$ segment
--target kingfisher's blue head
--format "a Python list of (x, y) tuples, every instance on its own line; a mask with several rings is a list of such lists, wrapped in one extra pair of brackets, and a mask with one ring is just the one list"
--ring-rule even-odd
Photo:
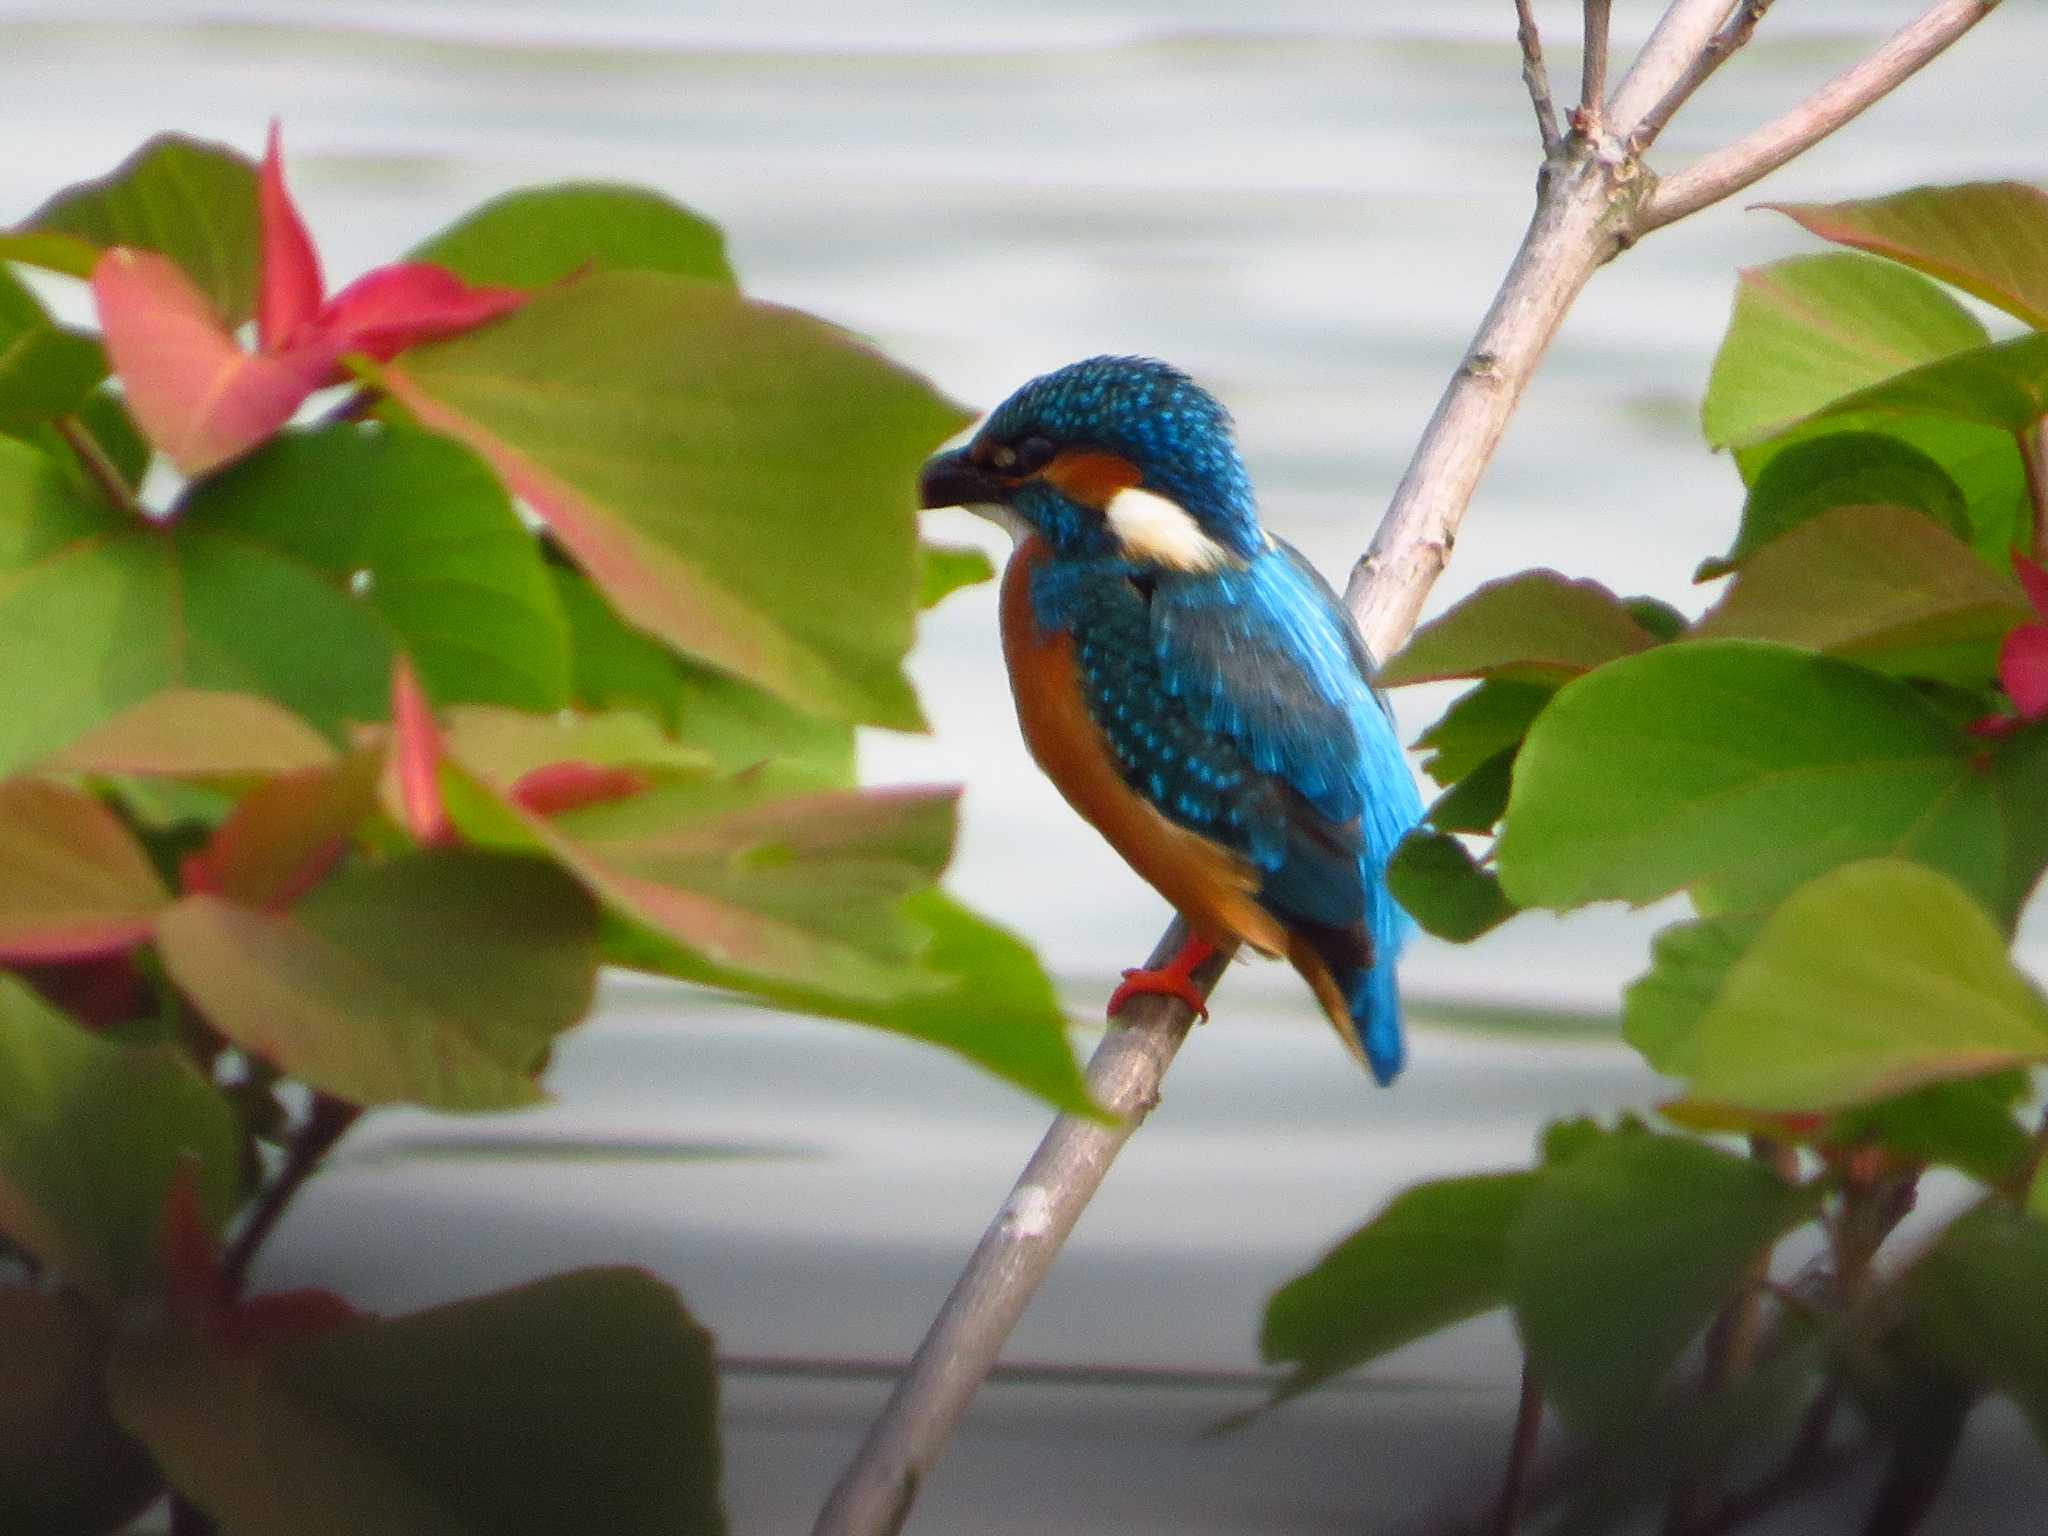
[(1230, 417), (1219, 401), (1181, 372), (1157, 360), (1103, 355), (1069, 365), (1025, 384), (995, 410), (967, 446), (933, 456), (923, 471), (920, 490), (925, 507), (965, 505), (1037, 534), (1062, 556), (1121, 556), (1143, 566), (1196, 571), (1249, 562), (1265, 545), (1248, 477), (1235, 445)]

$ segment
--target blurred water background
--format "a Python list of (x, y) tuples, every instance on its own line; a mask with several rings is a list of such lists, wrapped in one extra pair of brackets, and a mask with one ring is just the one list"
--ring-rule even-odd
[[(538, 180), (608, 178), (658, 186), (721, 221), (748, 289), (844, 322), (983, 407), (1031, 374), (1093, 351), (1153, 352), (1187, 366), (1232, 404), (1270, 523), (1343, 583), (1522, 231), (1537, 157), (1505, 0), (1374, 6), (1333, 0), (1100, 0), (1096, 3), (565, 0), (0, 0), (0, 223), (169, 128), (257, 148), (270, 115), (284, 118), (294, 184), (337, 282), (404, 249), (487, 196)], [(1284, 968), (1241, 967), (1012, 1346), (1025, 1369), (989, 1389), (922, 1503), (912, 1531), (1404, 1531), (1429, 1507), (1481, 1505), (1511, 1416), (1514, 1357), (1499, 1318), (1409, 1350), (1369, 1377), (1215, 1442), (1192, 1437), (1258, 1397), (1255, 1333), (1263, 1297), (1407, 1181), (1523, 1160), (1546, 1117), (1651, 1103), (1657, 1084), (1614, 1040), (1616, 999), (1666, 914), (1599, 910), (1563, 922), (1527, 916), (1470, 950), (1420, 942), (1405, 969), (1419, 1028), (1408, 1077), (1382, 1094), (1351, 1067)], [(373, 1117), (298, 1205), (261, 1270), (264, 1281), (331, 1284), (394, 1311), (581, 1262), (645, 1261), (678, 1284), (725, 1350), (729, 1499), (740, 1533), (802, 1530), (1044, 1124), (1041, 1109), (937, 1053), (854, 1028), (781, 1018), (663, 987), (623, 983), (559, 1055), (554, 1106), (519, 1118)], [(1701, 446), (1695, 411), (1739, 267), (1812, 246), (1779, 217), (1723, 206), (1652, 238), (1597, 278), (1570, 319), (1485, 482), (1433, 611), (1489, 578), (1542, 563), (1699, 610), (1695, 560), (1726, 545), (1740, 501), (1734, 469)], [(1063, 806), (1022, 755), (1003, 684), (987, 587), (930, 615), (914, 665), (935, 732), (864, 743), (869, 777), (967, 782), (957, 891), (1030, 936), (1086, 1017), (1159, 932), (1162, 906)], [(1976, 176), (2048, 177), (2048, 7), (2008, 5), (1926, 74), (1756, 195), (1831, 199)], [(1787, 0), (1666, 136), (1655, 158), (1675, 165), (1784, 107), (1919, 9), (1911, 0)], [(2048, 1481), (2015, 1418), (1993, 1412), (1929, 1530), (2037, 1532)], [(1576, 5), (1550, 4), (1553, 73), (1576, 81)], [(1623, 57), (1662, 5), (1619, 0), (1613, 27)], [(1425, 688), (1396, 700), (1411, 739), (1448, 696)], [(937, 514), (934, 534), (1000, 546), (965, 514)]]

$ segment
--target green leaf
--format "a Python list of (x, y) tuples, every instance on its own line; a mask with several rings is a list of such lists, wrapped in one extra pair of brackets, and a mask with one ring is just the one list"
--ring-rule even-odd
[(1439, 831), (1483, 834), (1491, 832), (1504, 812), (1508, 798), (1516, 749), (1508, 749), (1487, 760), (1436, 799), (1429, 807), (1426, 820)]
[(1656, 1071), (1672, 1074), (1674, 1054), (1719, 995), (1731, 967), (1745, 953), (1765, 921), (1762, 912), (1741, 912), (1673, 924), (1660, 931), (1653, 940), (1651, 969), (1624, 990), (1623, 1036)]
[(2014, 436), (2004, 430), (1939, 416), (1909, 416), (1868, 411), (1849, 414), (1827, 414), (1811, 417), (1778, 437), (1735, 451), (1735, 460), (1747, 484), (1756, 485), (1778, 456), (1806, 443), (1854, 433), (1889, 438), (1926, 455), (1957, 485), (1967, 505), (1971, 546), (1986, 560), (2004, 569), (2032, 515), (2023, 466)]
[(0, 782), (0, 960), (18, 963), (50, 962), (120, 952), (146, 941), (155, 914), (170, 899), (143, 849), (110, 810), (94, 797), (58, 784), (17, 780)]
[(1504, 894), (1496, 876), (1478, 866), (1461, 840), (1447, 832), (1419, 830), (1411, 832), (1397, 849), (1388, 867), (1389, 888), (1404, 910), (1432, 935), (1457, 943), (1470, 943), (1515, 915), (1516, 907)]
[(1518, 905), (1568, 908), (1607, 898), (1640, 904), (1688, 887), (1709, 912), (1764, 907), (1814, 874), (1858, 858), (1888, 853), (1918, 858), (1998, 895), (2003, 854), (1999, 811), (1971, 740), (1905, 684), (1837, 660), (1756, 642), (1716, 640), (1668, 646), (1618, 662), (1564, 687), (1538, 720), (1521, 748), (1497, 859), (1504, 890)]
[(2048, 192), (2026, 183), (2007, 181), (1919, 187), (1878, 198), (1828, 203), (1785, 203), (1764, 205), (1787, 214), (1815, 235), (1903, 263), (2009, 312), (2034, 329), (2048, 329)]
[(937, 988), (942, 982), (918, 963), (928, 935), (899, 910), (906, 897), (931, 885), (950, 857), (957, 790), (815, 791), (788, 774), (762, 773), (733, 778), (669, 778), (636, 795), (548, 817), (519, 807), (483, 764), (462, 764), (443, 772), (443, 789), (459, 830), (478, 845), (539, 850), (571, 872), (607, 904), (724, 969), (877, 1002)]
[(251, 780), (318, 767), (333, 762), (337, 754), (327, 740), (297, 716), (263, 698), (245, 694), (170, 688), (152, 695), (101, 724), (37, 764), (44, 771), (178, 779), (207, 782)]
[(707, 754), (673, 740), (644, 715), (626, 711), (577, 716), (528, 714), (487, 706), (459, 706), (444, 713), (441, 735), (447, 752), (496, 783), (509, 787), (537, 768), (569, 762), (638, 769), (657, 777), (703, 778), (712, 765)]
[(1714, 447), (1742, 446), (1770, 438), (1857, 390), (1925, 363), (1985, 343), (1988, 335), (1980, 322), (1936, 284), (1872, 257), (1839, 253), (1792, 258), (1742, 272), (1729, 329), (1717, 354), (1702, 407), (1702, 426)]
[(1771, 916), (1745, 954), (1730, 969), (1718, 997), (1690, 1033), (1667, 1050), (1664, 1069), (1687, 1078), (1694, 1096), (1760, 1109), (1821, 1109), (1884, 1098), (1932, 1081), (1979, 1076), (2048, 1058), (2048, 1004), (2009, 960), (2005, 939), (1982, 908), (1956, 883), (1933, 870), (1900, 860), (1874, 858), (1835, 870), (1794, 891)]
[(286, 1343), (265, 1355), (235, 1354), (171, 1332), (135, 1330), (117, 1346), (110, 1377), (116, 1410), (162, 1463), (174, 1485), (238, 1536), (543, 1536), (586, 1528), (617, 1536), (716, 1536), (725, 1529), (718, 1488), (717, 1389), (711, 1342), (670, 1289), (642, 1270), (586, 1269), (389, 1320), (363, 1319)]
[(152, 138), (105, 177), (73, 186), (52, 198), (13, 231), (0, 234), (0, 256), (86, 278), (101, 251), (119, 245), (158, 252), (170, 258), (192, 278), (231, 327), (254, 315), (259, 245), (255, 167), (244, 157), (227, 147), (171, 134)]
[(2029, 429), (2048, 413), (2048, 334), (2035, 333), (1958, 352), (1843, 397), (1826, 408), (1825, 415), (1924, 415), (1943, 416), (2016, 434)]
[(843, 720), (827, 719), (802, 711), (759, 689), (676, 654), (652, 636), (621, 621), (589, 581), (578, 572), (558, 565), (550, 567), (572, 634), (574, 703), (591, 710), (634, 709), (671, 732), (679, 731), (720, 768), (736, 772), (770, 761), (798, 764), (825, 783), (849, 787), (854, 781), (854, 726)]
[(1459, 697), (1438, 721), (1417, 739), (1415, 748), (1433, 753), (1421, 766), (1438, 784), (1449, 787), (1500, 753), (1519, 746), (1531, 724), (1556, 692), (1553, 686), (1488, 679)]
[(567, 703), (570, 666), (567, 625), (538, 547), (488, 468), (460, 445), (430, 435), (372, 425), (347, 425), (279, 436), (251, 458), (196, 485), (181, 507), (182, 528), (242, 540), (296, 562), (322, 582), (348, 592), (382, 619), (415, 662), (430, 696), (438, 703), (480, 702), (544, 712)]
[(108, 373), (104, 350), (93, 337), (55, 326), (35, 297), (0, 263), (0, 431), (72, 412)]
[(0, 1285), (0, 1530), (47, 1536), (92, 1536), (126, 1527), (157, 1494), (161, 1482), (147, 1454), (110, 1419), (102, 1384), (109, 1328), (76, 1294)]
[[(155, 452), (134, 425), (121, 398), (102, 387), (87, 394), (75, 406), (75, 416), (123, 484), (133, 491), (139, 486)], [(0, 434), (19, 438), (58, 463), (73, 490), (86, 500), (100, 500), (104, 495), (99, 483), (91, 477), (75, 446), (50, 421), (0, 429)]]
[(942, 891), (931, 889), (912, 894), (901, 906), (900, 915), (926, 932), (928, 944), (919, 957), (919, 971), (932, 981), (924, 988), (881, 1001), (801, 984), (786, 984), (711, 964), (644, 925), (624, 920), (615, 924), (606, 944), (608, 962), (745, 993), (781, 1009), (861, 1023), (942, 1047), (1065, 1112), (1103, 1121), (1107, 1118), (1091, 1097), (1066, 1035), (1066, 1021), (1053, 986), (1030, 948), (1015, 936), (956, 903)]
[(1261, 1334), (1261, 1353), (1266, 1362), (1294, 1367), (1275, 1393), (1276, 1400), (1292, 1397), (1413, 1341), (1505, 1304), (1509, 1285), (1509, 1233), (1540, 1180), (1535, 1173), (1513, 1172), (1465, 1176), (1420, 1184), (1397, 1195), (1380, 1214), (1269, 1298)]
[(376, 808), (379, 779), (385, 766), (382, 752), (366, 751), (342, 761), (271, 778), (243, 797), (184, 872), (184, 887), (261, 909), (288, 904), (331, 869), (347, 851), (359, 827)]
[(919, 606), (926, 609), (934, 607), (957, 590), (992, 580), (995, 568), (985, 553), (974, 547), (925, 543), (920, 546), (921, 578)]
[(924, 456), (968, 418), (920, 381), (822, 323), (790, 311), (750, 303), (715, 285), (654, 273), (604, 273), (536, 296), (524, 309), (480, 333), (412, 352), (383, 372), (385, 384), (428, 427), (466, 441), (543, 519), (630, 624), (812, 712), (908, 729), (922, 722), (902, 665), (912, 634), (919, 578), (914, 483)]
[(2048, 1443), (2048, 1331), (2041, 1327), (2040, 1305), (2048, 1290), (2048, 1223), (1995, 1203), (1986, 1203), (1957, 1219), (1908, 1275), (1903, 1288), (1907, 1317), (1917, 1343), (1954, 1371), (2011, 1396), (2028, 1416), (2038, 1437)]
[(1656, 644), (1655, 638), (1638, 624), (1623, 602), (1604, 586), (1588, 581), (1571, 581), (1554, 571), (1534, 570), (1489, 583), (1425, 626), (1382, 669), (1377, 680), (1387, 687), (1459, 677), (1500, 677), (1523, 682), (1556, 683)]
[(2024, 727), (1998, 743), (1992, 751), (1989, 778), (2000, 812), (2005, 835), (2004, 878), (1995, 910), (2008, 917), (2023, 911), (2048, 862), (2048, 723)]
[(1648, 1402), (1688, 1342), (1735, 1293), (1751, 1261), (1812, 1209), (1808, 1193), (1782, 1183), (1767, 1167), (1687, 1139), (1654, 1135), (1613, 1136), (1546, 1170), (1523, 1205), (1509, 1238), (1509, 1292), (1532, 1369), (1563, 1415), (1582, 1430), (1602, 1435), (1622, 1432)]
[(407, 1102), (448, 1109), (502, 1108), (539, 1099), (533, 1079), (550, 1041), (588, 1012), (595, 974), (596, 913), (586, 894), (567, 877), (541, 860), (465, 850), (414, 853), (346, 868), (283, 913), (261, 910), (211, 896), (185, 896), (159, 920), (159, 944), (168, 972), (222, 1033), (292, 1076), (356, 1104)]
[(1696, 638), (1740, 638), (1774, 641), (1852, 659), (1885, 671), (1976, 684), (1993, 674), (2000, 642), (2009, 630), (2034, 616), (2018, 584), (1988, 568), (1965, 544), (1918, 511), (1896, 505), (1835, 506), (1812, 516), (1749, 557), (1726, 595), (1691, 630)]
[(1695, 580), (1725, 575), (1771, 541), (1832, 508), (1882, 505), (1912, 508), (1953, 533), (1968, 538), (1971, 524), (1967, 499), (1946, 470), (1927, 453), (1895, 437), (1868, 431), (1843, 431), (1796, 442), (1768, 460), (1749, 491), (1736, 541), (1726, 556), (1702, 563)]
[(2030, 1150), (2030, 1137), (2013, 1117), (2013, 1104), (2028, 1091), (2026, 1074), (2016, 1071), (1976, 1079), (1935, 1083), (1839, 1116), (1837, 1138), (1850, 1143), (1868, 1140), (1915, 1161), (1957, 1168), (1989, 1186), (2005, 1185), (2024, 1166)]
[(120, 516), (79, 496), (53, 461), (14, 440), (0, 438), (0, 502), (14, 513), (0, 524), (0, 660), (10, 708), (0, 712), (0, 775), (41, 757), (165, 687), (256, 693), (284, 704), (324, 730), (384, 717), (391, 651), (387, 631), (375, 613), (287, 551), (231, 531), (179, 524), (167, 528)]
[(155, 1272), (163, 1197), (183, 1159), (197, 1158), (203, 1205), (216, 1228), (232, 1207), (238, 1184), (240, 1137), (231, 1109), (178, 1050), (167, 1046), (124, 1046), (96, 1037), (54, 1010), (13, 976), (0, 974), (0, 1232), (98, 1300), (122, 1297), (143, 1286)]
[(474, 284), (537, 288), (591, 271), (635, 270), (668, 273), (732, 286), (735, 281), (719, 226), (657, 192), (625, 184), (565, 183), (515, 191), (491, 200), (417, 248), (405, 259), (439, 264)]

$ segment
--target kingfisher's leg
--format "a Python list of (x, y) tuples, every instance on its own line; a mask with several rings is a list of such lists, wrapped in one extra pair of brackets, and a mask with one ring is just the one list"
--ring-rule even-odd
[(1192, 981), (1192, 973), (1216, 953), (1216, 947), (1198, 936), (1191, 936), (1167, 965), (1157, 969), (1131, 968), (1121, 972), (1124, 980), (1113, 993), (1106, 1010), (1108, 1016), (1114, 1019), (1132, 997), (1143, 995), (1164, 995), (1180, 999), (1202, 1019), (1206, 1020), (1209, 1012), (1204, 996)]

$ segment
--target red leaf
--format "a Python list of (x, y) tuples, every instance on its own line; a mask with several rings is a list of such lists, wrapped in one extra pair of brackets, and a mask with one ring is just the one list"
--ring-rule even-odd
[(2030, 624), (2020, 626), (2008, 633), (2001, 647), (1999, 662), (2000, 680), (2022, 718), (2030, 721), (2048, 715), (2048, 625)]
[(252, 1298), (233, 1306), (216, 1335), (221, 1345), (230, 1352), (248, 1354), (264, 1352), (292, 1341), (334, 1329), (365, 1316), (334, 1292), (319, 1288), (304, 1288)]
[(626, 798), (649, 789), (651, 781), (642, 773), (626, 767), (602, 766), (580, 761), (565, 761), (537, 767), (519, 778), (510, 788), (510, 798), (520, 806), (540, 816), (552, 816), (588, 805)]
[(129, 953), (59, 964), (16, 966), (17, 973), (43, 997), (89, 1029), (96, 1030), (143, 1016), (153, 1000), (148, 984)]
[(2015, 552), (2013, 559), (2015, 571), (2033, 607), (2044, 619), (2048, 619), (2048, 571), (2027, 556)]
[(522, 290), (497, 287), (473, 287), (442, 267), (425, 263), (402, 263), (375, 269), (344, 288), (322, 310), (317, 323), (318, 332), (333, 343), (336, 355), (358, 351), (384, 362), (412, 346), (457, 335), (516, 310), (529, 296)]
[(458, 841), (439, 786), (438, 770), (444, 751), (431, 708), (409, 660), (401, 654), (394, 663), (392, 686), (393, 754), (404, 821), (409, 833), (421, 847), (449, 846)]
[(223, 1267), (219, 1245), (206, 1220), (199, 1189), (197, 1160), (189, 1155), (182, 1158), (165, 1194), (161, 1237), (167, 1305), (173, 1318), (195, 1333), (211, 1336), (223, 1326), (232, 1303), (231, 1289)]
[(315, 247), (284, 183), (278, 123), (273, 119), (259, 181), (259, 207), (261, 227), (261, 275), (257, 321), (259, 343), (264, 351), (275, 353), (293, 342), (301, 329), (312, 321), (324, 301), (324, 284)]
[(117, 247), (105, 253), (94, 267), (92, 286), (111, 362), (126, 389), (127, 403), (147, 437), (189, 476), (203, 473), (245, 453), (273, 435), (334, 369), (336, 353), (324, 341), (275, 357), (241, 351), (196, 286), (168, 258)]

